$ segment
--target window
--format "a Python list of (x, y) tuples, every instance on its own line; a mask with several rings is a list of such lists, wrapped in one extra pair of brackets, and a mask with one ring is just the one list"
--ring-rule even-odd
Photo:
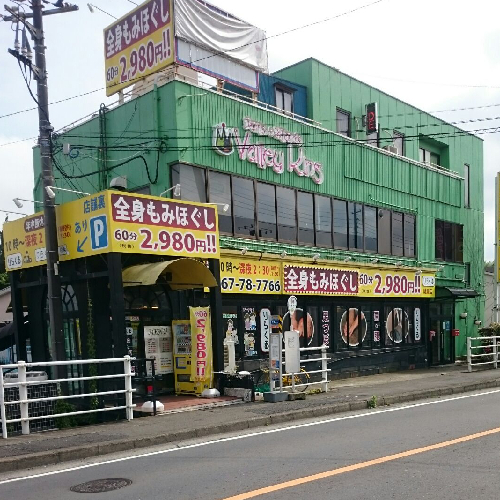
[(339, 109), (337, 109), (336, 114), (336, 127), (337, 133), (350, 137), (350, 113)]
[(464, 205), (466, 208), (470, 208), (470, 168), (468, 164), (464, 164)]
[(400, 132), (395, 130), (393, 132), (393, 144), (398, 150), (398, 155), (404, 156), (404, 139), (405, 135)]
[(358, 250), (363, 251), (363, 207), (361, 204), (350, 202), (348, 202), (349, 228), (349, 249)]
[(441, 260), (453, 262), (463, 262), (463, 227), (462, 225), (449, 222), (436, 220), (435, 223), (435, 256), (436, 260)]
[(316, 242), (316, 246), (323, 246), (332, 247), (332, 222), (331, 199), (324, 196), (315, 195), (315, 220)]
[(444, 223), (441, 221), (435, 221), (435, 258), (438, 260), (444, 260)]
[(440, 166), (441, 165), (440, 156), (439, 154), (431, 152), (423, 148), (419, 148), (419, 161), (423, 163), (432, 164)]
[(377, 211), (375, 207), (364, 206), (364, 218), (365, 240), (365, 252), (377, 252)]
[(276, 207), (275, 186), (258, 182), (256, 187), (257, 189), (257, 212), (258, 230), (259, 238), (270, 239), (277, 239)]
[(218, 207), (219, 228), (220, 232), (232, 234), (233, 230), (232, 217), (231, 179), (230, 175), (211, 171), (209, 174), (209, 201), (212, 203), (227, 204), (229, 208), (225, 213), (223, 210), (223, 205)]
[(246, 179), (238, 177), (233, 177), (232, 181), (233, 195), (234, 231), (236, 235), (254, 237), (255, 235), (255, 206), (253, 182), (251, 179)]
[(382, 254), (391, 255), (391, 211), (384, 209), (378, 209), (378, 253)]
[(276, 107), (286, 112), (293, 113), (293, 92), (282, 87), (277, 86), (275, 94), (276, 98)]
[(314, 245), (314, 220), (313, 197), (311, 193), (297, 192), (298, 215), (299, 243)]
[(393, 212), (392, 215), (392, 255), (399, 256), (403, 256), (403, 213)]
[(333, 209), (334, 221), (333, 225), (334, 239), (334, 248), (341, 249), (348, 249), (348, 228), (347, 205), (346, 201), (334, 199), (333, 202)]
[(412, 215), (404, 214), (404, 256), (409, 257), (415, 257), (415, 216)]
[(181, 193), (180, 200), (199, 202), (205, 203), (207, 201), (206, 196), (205, 169), (203, 169), (184, 164), (176, 164), (172, 166), (171, 174), (172, 176), (172, 185), (181, 184)]
[(296, 243), (297, 239), (296, 207), (295, 191), (292, 189), (276, 186), (276, 193), (277, 216), (278, 230), (278, 237), (280, 241), (283, 241)]

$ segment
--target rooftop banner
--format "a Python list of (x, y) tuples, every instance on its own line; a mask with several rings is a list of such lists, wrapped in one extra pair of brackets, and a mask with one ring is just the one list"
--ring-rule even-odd
[(109, 96), (172, 64), (174, 60), (173, 15), (172, 0), (148, 0), (109, 26), (104, 29), (104, 44), (106, 91), (106, 95)]
[(198, 0), (175, 0), (175, 36), (181, 39), (207, 49), (218, 55), (228, 58), (259, 71), (268, 73), (267, 43), (267, 39), (264, 31), (204, 1)]
[[(110, 252), (163, 255), (167, 256), (205, 258), (219, 258), (219, 241), (217, 211), (215, 206), (180, 201), (144, 195), (114, 191), (104, 191), (56, 207), (57, 232), (60, 262)], [(6, 270), (10, 271), (28, 268), (46, 264), (45, 228), (43, 212), (4, 224), (3, 235)]]

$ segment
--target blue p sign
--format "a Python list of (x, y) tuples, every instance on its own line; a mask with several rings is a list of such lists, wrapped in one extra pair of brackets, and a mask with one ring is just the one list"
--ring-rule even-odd
[(92, 250), (96, 250), (108, 247), (107, 215), (102, 215), (100, 216), (92, 217), (90, 220), (91, 240), (91, 244)]

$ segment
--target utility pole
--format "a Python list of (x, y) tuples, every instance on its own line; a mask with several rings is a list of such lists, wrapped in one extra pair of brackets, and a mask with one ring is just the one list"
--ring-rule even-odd
[[(18, 8), (14, 9), (6, 5), (5, 9), (12, 15), (2, 17), (6, 21), (16, 21), (22, 24), (31, 35), (34, 41), (35, 65), (31, 63), (30, 57), (25, 55), (26, 47), (20, 53), (18, 49), (8, 51), (33, 72), (37, 83), (37, 99), (39, 119), (39, 137), (38, 142), (40, 150), (42, 180), (43, 186), (44, 214), (47, 272), (48, 298), (51, 346), (53, 359), (60, 361), (65, 360), (65, 347), (63, 327), (61, 288), (58, 266), (58, 254), (57, 231), (55, 209), (55, 200), (50, 198), (46, 188), (55, 184), (52, 167), (52, 156), (51, 135), (53, 131), (49, 118), (47, 72), (45, 54), (45, 44), (43, 26), (43, 16), (79, 10), (77, 6), (70, 5), (59, 0), (53, 4), (57, 8), (45, 11), (41, 0), (30, 0), (32, 14), (23, 12)], [(55, 374), (56, 378), (63, 378), (67, 370), (63, 367), (56, 367)], [(33, 25), (28, 22), (29, 18), (33, 18)]]

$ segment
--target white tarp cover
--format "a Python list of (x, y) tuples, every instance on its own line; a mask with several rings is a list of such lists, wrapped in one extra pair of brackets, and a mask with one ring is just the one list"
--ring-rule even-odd
[(175, 0), (174, 7), (175, 36), (184, 40), (212, 50), (217, 53), (223, 53), (227, 56), (262, 72), (268, 72), (268, 66), (266, 35), (264, 31), (249, 24), (203, 1), (195, 0)]

